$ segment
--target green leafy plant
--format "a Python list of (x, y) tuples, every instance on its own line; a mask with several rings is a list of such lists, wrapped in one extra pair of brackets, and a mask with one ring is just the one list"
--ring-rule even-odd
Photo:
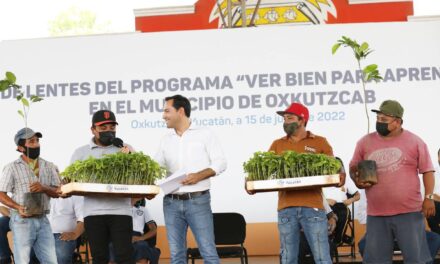
[(367, 103), (366, 100), (366, 83), (372, 81), (377, 82), (384, 79), (380, 75), (377, 64), (371, 64), (366, 66), (362, 69), (361, 61), (366, 59), (368, 55), (374, 51), (368, 46), (370, 45), (366, 42), (361, 43), (360, 45), (357, 41), (343, 35), (342, 38), (338, 40), (336, 44), (333, 45), (332, 50), (333, 56), (341, 46), (351, 48), (355, 57), (359, 71), (362, 73), (362, 85), (364, 97), (364, 103), (367, 120), (367, 134), (370, 130), (370, 121)]
[(22, 109), (18, 110), (18, 114), (23, 118), (25, 125), (26, 129), (28, 126), (28, 121), (30, 110), (31, 104), (37, 102), (44, 100), (40, 97), (35, 95), (29, 95), (29, 97), (26, 97), (26, 96), (21, 88), (21, 86), (16, 83), (16, 76), (11, 72), (6, 72), (5, 74), (5, 78), (2, 80), (0, 80), (0, 92), (3, 92), (9, 89), (15, 89), (17, 94), (15, 98), (21, 103)]
[(337, 174), (341, 166), (340, 162), (335, 158), (322, 154), (299, 153), (292, 151), (286, 151), (279, 155), (278, 155), (273, 152), (258, 152), (254, 153), (253, 157), (243, 164), (244, 171), (248, 174), (247, 179), (248, 181), (263, 180), (278, 179), (326, 175)]
[(67, 167), (61, 175), (75, 182), (113, 184), (146, 185), (150, 185), (154, 184), (155, 180), (165, 177), (165, 169), (147, 155), (145, 155), (141, 152), (127, 154), (119, 152), (114, 154), (105, 155), (101, 158), (90, 157), (85, 160), (79, 160)]

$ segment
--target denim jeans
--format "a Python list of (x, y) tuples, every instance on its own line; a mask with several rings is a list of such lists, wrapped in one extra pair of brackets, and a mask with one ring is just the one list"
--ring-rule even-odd
[(14, 257), (15, 263), (29, 263), (32, 248), (33, 248), (37, 257), (41, 263), (48, 264), (56, 264), (57, 262), (55, 247), (55, 243), (50, 224), (46, 216), (27, 218), (23, 218), (15, 211), (11, 211), (10, 227), (13, 233), (14, 253)]
[(9, 225), (10, 218), (6, 216), (0, 216), (0, 262), (1, 264), (3, 260), (5, 263), (8, 259), (10, 262), (12, 253), (11, 252), (8, 241), (7, 234), (10, 230)]
[(60, 239), (61, 234), (59, 233), (54, 233), (55, 244), (56, 248), (56, 253), (58, 264), (71, 264), (73, 259), (73, 254), (75, 250), (77, 241), (75, 240), (64, 241)]
[(300, 230), (303, 229), (305, 235), (313, 255), (316, 264), (332, 264), (328, 239), (327, 220), (325, 211), (306, 207), (289, 207), (278, 211), (278, 227), (280, 236), (281, 252), (280, 250), (281, 262), (283, 264), (297, 264), (298, 262), (300, 235)]
[(207, 193), (200, 196), (186, 200), (174, 200), (169, 197), (165, 197), (163, 202), (165, 222), (167, 230), (167, 236), (169, 244), (172, 264), (186, 264), (187, 262), (186, 254), (187, 246), (186, 238), (189, 225), (194, 235), (201, 254), (206, 264), (218, 264), (220, 263), (216, 248), (214, 236), (213, 219), (210, 202), (210, 194)]

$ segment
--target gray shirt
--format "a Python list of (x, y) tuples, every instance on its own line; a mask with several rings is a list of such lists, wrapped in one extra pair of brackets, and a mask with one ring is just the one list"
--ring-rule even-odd
[[(43, 185), (55, 187), (60, 186), (60, 180), (57, 167), (52, 163), (40, 158), (38, 159), (39, 167), (39, 176), (37, 177), (27, 163), (20, 157), (20, 158), (15, 161), (8, 164), (4, 167), (2, 175), (0, 179), (0, 192), (11, 192), (11, 199), (20, 205), (24, 205), (24, 197), (25, 193), (30, 192), (30, 185), (34, 182), (39, 182)], [(50, 209), (50, 197), (43, 192), (41, 196), (44, 213), (49, 213)]]
[[(83, 209), (84, 217), (96, 215), (124, 215), (131, 216), (131, 198), (123, 198), (108, 196), (110, 197), (94, 196), (84, 196), (84, 207)], [(77, 149), (72, 156), (71, 163), (73, 163), (78, 160), (85, 160), (91, 156), (96, 158), (100, 158), (106, 154), (112, 154), (117, 152), (121, 149), (112, 145), (108, 146), (98, 146), (92, 139), (90, 143)], [(132, 149), (129, 145), (123, 144), (125, 145)]]

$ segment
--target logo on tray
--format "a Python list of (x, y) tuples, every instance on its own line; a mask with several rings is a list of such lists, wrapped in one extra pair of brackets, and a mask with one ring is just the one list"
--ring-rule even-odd
[(107, 184), (106, 189), (108, 192), (112, 192), (113, 190), (113, 186), (112, 185), (108, 185)]

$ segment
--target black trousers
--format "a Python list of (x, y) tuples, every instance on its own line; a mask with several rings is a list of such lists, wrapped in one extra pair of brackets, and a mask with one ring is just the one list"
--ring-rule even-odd
[(133, 256), (132, 237), (133, 225), (131, 216), (119, 215), (100, 215), (96, 216), (87, 216), (84, 220), (86, 234), (90, 245), (93, 260), (93, 264), (107, 264), (109, 261), (109, 242), (113, 244), (116, 262), (119, 264), (134, 264), (135, 262)]

